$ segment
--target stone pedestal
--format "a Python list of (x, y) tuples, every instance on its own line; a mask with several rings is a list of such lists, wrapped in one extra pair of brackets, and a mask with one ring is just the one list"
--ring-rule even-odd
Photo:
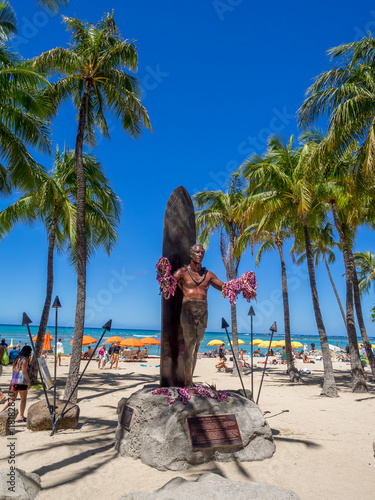
[[(45, 401), (41, 401), (36, 403), (35, 403), (28, 408), (27, 415), (27, 428), (33, 431), (52, 430), (52, 426), (51, 419), (48, 407)], [(76, 428), (78, 424), (79, 414), (80, 413), (79, 406), (71, 403), (66, 407), (66, 412), (59, 423), (57, 429), (72, 429)], [(59, 416), (67, 401), (61, 400), (56, 400), (56, 418)], [(51, 401), (51, 398), (49, 403), (53, 404), (53, 397)]]
[(11, 407), (0, 413), (0, 436), (6, 436), (10, 434), (9, 427), (10, 427), (14, 430), (15, 421), (19, 412), (13, 405), (13, 408)]
[[(232, 393), (227, 401), (219, 401), (215, 399), (203, 397), (192, 397), (185, 406), (180, 400), (170, 404), (166, 395), (152, 395), (151, 391), (157, 386), (146, 386), (126, 399), (124, 397), (119, 403), (119, 421), (116, 433), (115, 449), (123, 456), (129, 456), (135, 459), (139, 459), (144, 463), (160, 470), (184, 470), (196, 465), (214, 460), (219, 461), (250, 461), (261, 460), (272, 457), (275, 449), (271, 430), (257, 405), (237, 393)], [(201, 450), (193, 451), (190, 442), (187, 422), (187, 418), (208, 415), (225, 415), (235, 413), (243, 444), (238, 446), (218, 447)], [(130, 430), (126, 430), (120, 423), (125, 404), (133, 409)]]

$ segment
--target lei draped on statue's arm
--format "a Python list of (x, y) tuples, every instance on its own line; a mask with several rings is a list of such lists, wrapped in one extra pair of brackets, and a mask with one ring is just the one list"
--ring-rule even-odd
[(171, 273), (172, 267), (167, 257), (161, 257), (156, 264), (157, 276), (156, 278), (159, 284), (160, 290), (160, 294), (166, 299), (168, 299), (175, 294), (176, 289), (177, 285), (177, 281), (175, 277)]
[(232, 306), (236, 304), (236, 300), (238, 295), (242, 292), (243, 296), (249, 303), (251, 299), (255, 299), (257, 294), (256, 291), (257, 287), (257, 283), (254, 271), (250, 271), (243, 274), (240, 278), (231, 280), (223, 285), (222, 290), (222, 296), (229, 298), (230, 303)]

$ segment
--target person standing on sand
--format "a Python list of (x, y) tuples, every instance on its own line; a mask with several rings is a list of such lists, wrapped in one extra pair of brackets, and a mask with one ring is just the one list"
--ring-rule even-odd
[(98, 368), (103, 370), (106, 362), (106, 355), (107, 355), (106, 351), (106, 347), (104, 343), (103, 343), (98, 353)]
[[(0, 377), (2, 374), (2, 368), (1, 361), (5, 348), (6, 350), (6, 345), (5, 343), (5, 347), (3, 343), (1, 344), (0, 345)], [(1, 402), (5, 401), (6, 397), (2, 390), (0, 388), (0, 402)]]
[(30, 379), (28, 374), (29, 360), (32, 350), (30, 346), (24, 346), (15, 360), (13, 364), (13, 372), (12, 379), (9, 391), (9, 397), (0, 409), (0, 413), (8, 408), (10, 401), (15, 402), (15, 401), (19, 392), (21, 398), (19, 418), (15, 420), (25, 422), (26, 420), (24, 414), (26, 407), (27, 394), (30, 387)]
[(119, 342), (115, 342), (113, 345), (112, 356), (110, 369), (114, 365), (115, 365), (115, 369), (118, 369), (119, 355), (120, 351), (120, 347)]
[(61, 366), (61, 358), (63, 353), (64, 355), (64, 348), (60, 338), (57, 343), (56, 346), (56, 352), (59, 363), (59, 366)]
[(184, 363), (184, 373), (185, 387), (192, 386), (193, 375), (196, 363), (199, 347), (204, 335), (207, 325), (208, 312), (207, 311), (207, 295), (208, 289), (211, 285), (217, 290), (222, 291), (224, 283), (218, 279), (216, 275), (202, 266), (205, 251), (202, 245), (194, 244), (190, 250), (190, 264), (179, 269), (173, 274), (183, 294), (183, 299), (180, 320), (185, 344)]

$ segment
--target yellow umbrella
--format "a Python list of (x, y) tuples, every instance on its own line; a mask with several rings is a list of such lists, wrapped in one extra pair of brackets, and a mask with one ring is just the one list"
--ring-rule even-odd
[(374, 350), (375, 348), (375, 344), (371, 344), (371, 346)]
[(269, 346), (269, 342), (265, 341), (261, 341), (263, 342), (257, 345), (257, 346), (261, 348), (268, 348)]
[(206, 345), (209, 346), (216, 346), (223, 345), (226, 343), (222, 341), (217, 339), (215, 339), (211, 341)]
[(291, 346), (294, 348), (299, 348), (303, 347), (303, 344), (299, 342), (295, 341), (293, 342), (291, 342)]
[[(238, 344), (245, 344), (245, 342), (240, 339), (238, 339)], [(233, 341), (230, 341), (229, 344), (232, 345)]]
[(250, 345), (253, 344), (253, 345), (257, 345), (257, 346), (262, 343), (265, 342), (261, 339), (256, 339), (251, 343), (250, 341)]

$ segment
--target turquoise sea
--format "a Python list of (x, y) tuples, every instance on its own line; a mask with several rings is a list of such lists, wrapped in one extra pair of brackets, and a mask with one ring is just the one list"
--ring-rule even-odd
[[(14, 345), (21, 341), (22, 346), (26, 343), (30, 344), (28, 333), (26, 327), (15, 325), (0, 325), (0, 338), (5, 338), (8, 346), (12, 340)], [(114, 329), (104, 335), (103, 341), (112, 336), (119, 336), (124, 338), (135, 337), (137, 338), (150, 337), (160, 338), (160, 331), (154, 330), (138, 330)], [(64, 352), (67, 354), (71, 353), (71, 347), (70, 342), (73, 337), (73, 327), (58, 327), (57, 332), (57, 338), (61, 338), (64, 346)], [(228, 345), (228, 339), (224, 330), (220, 332), (206, 332), (199, 351), (204, 352), (208, 351), (212, 348), (206, 345), (213, 339), (218, 339), (223, 341)], [(310, 349), (311, 341), (315, 343), (316, 349), (320, 349), (319, 335), (299, 334), (292, 334), (292, 340), (307, 344)], [(340, 336), (328, 336), (329, 343), (344, 348), (348, 341), (346, 335)], [(103, 331), (102, 329), (94, 328), (85, 328), (84, 335), (90, 335), (98, 341)], [(244, 340), (244, 345), (239, 346), (245, 349), (251, 350), (249, 345), (252, 335), (248, 332), (239, 334), (239, 339)], [(253, 333), (253, 339), (270, 340), (270, 334), (264, 333)], [(149, 350), (151, 355), (156, 355), (160, 354), (160, 346), (151, 346)], [(38, 326), (29, 326), (33, 337), (37, 334)], [(281, 333), (275, 333), (273, 340), (281, 339), (285, 336)], [(54, 338), (55, 335), (55, 327), (51, 326), (47, 329)], [(375, 337), (370, 338), (371, 343), (375, 345)], [(361, 342), (360, 337), (357, 341)]]

